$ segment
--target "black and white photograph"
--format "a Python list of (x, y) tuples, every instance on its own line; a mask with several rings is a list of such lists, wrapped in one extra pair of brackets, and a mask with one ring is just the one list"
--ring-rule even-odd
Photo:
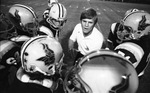
[(150, 21), (150, 0), (0, 0), (0, 93), (150, 93)]

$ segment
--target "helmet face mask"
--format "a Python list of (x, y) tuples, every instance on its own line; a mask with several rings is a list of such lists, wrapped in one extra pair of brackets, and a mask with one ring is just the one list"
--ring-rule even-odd
[(58, 29), (62, 27), (63, 27), (67, 20), (64, 20), (60, 21), (62, 20), (57, 20), (53, 18), (47, 18), (47, 21), (50, 25), (51, 26), (56, 29)]
[(32, 65), (31, 64), (30, 69), (26, 69), (28, 68), (24, 69), (28, 72), (33, 73), (37, 73), (38, 72), (46, 76), (50, 76), (55, 74), (56, 71), (54, 63), (53, 65), (52, 63), (49, 67), (49, 73), (47, 73), (43, 71), (38, 67), (34, 65)]
[(132, 34), (130, 34), (134, 31), (133, 30), (130, 26), (126, 26), (122, 24), (120, 24), (117, 30), (117, 37), (122, 41), (130, 40), (132, 38)]
[(66, 92), (67, 93), (109, 93), (113, 92), (117, 93), (136, 93), (138, 86), (138, 77), (136, 72), (132, 64), (123, 57), (116, 53), (108, 50), (101, 50), (99, 51), (95, 51), (85, 56), (81, 59), (79, 61), (77, 65), (75, 66), (68, 72), (64, 81), (64, 89)]
[(38, 31), (39, 27), (38, 21), (33, 22), (29, 23), (26, 24), (22, 27), (23, 31), (27, 31), (28, 33), (32, 34), (37, 31)]
[(6, 40), (11, 38), (17, 36), (17, 33), (15, 27), (12, 23), (8, 18), (6, 14), (2, 13), (0, 15), (0, 36), (2, 39), (6, 39)]

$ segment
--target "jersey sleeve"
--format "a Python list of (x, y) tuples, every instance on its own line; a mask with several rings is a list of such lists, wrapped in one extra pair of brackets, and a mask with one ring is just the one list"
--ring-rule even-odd
[(79, 26), (81, 25), (77, 24), (74, 28), (74, 29), (70, 37), (71, 40), (75, 42), (77, 38), (77, 34), (79, 30)]

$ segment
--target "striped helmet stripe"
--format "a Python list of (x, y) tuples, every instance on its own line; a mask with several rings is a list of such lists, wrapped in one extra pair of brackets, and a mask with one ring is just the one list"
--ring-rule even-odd
[(59, 10), (59, 14), (58, 19), (61, 18), (63, 18), (65, 16), (64, 13), (64, 6), (61, 4), (57, 3)]
[(64, 13), (63, 6), (61, 4), (62, 14), (62, 19), (64, 17)]
[(60, 4), (57, 4), (59, 9), (59, 17), (57, 18), (60, 18), (61, 14), (61, 8)]

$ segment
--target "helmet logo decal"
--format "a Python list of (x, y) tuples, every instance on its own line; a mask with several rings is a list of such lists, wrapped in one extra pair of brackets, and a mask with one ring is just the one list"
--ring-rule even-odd
[(16, 9), (15, 13), (14, 13), (16, 20), (20, 23), (21, 23), (21, 19), (19, 13), (20, 12)]
[(129, 79), (130, 75), (131, 74), (122, 76), (122, 80), (121, 83), (113, 87), (112, 88), (109, 92), (110, 93), (120, 93), (125, 90), (129, 87)]
[(144, 29), (148, 26), (150, 26), (150, 24), (147, 24), (146, 22), (146, 18), (144, 14), (142, 17), (142, 19), (139, 23), (138, 30), (142, 30), (140, 31), (146, 30)]
[(47, 44), (43, 44), (42, 42), (43, 49), (46, 55), (36, 60), (40, 61), (44, 61), (45, 63), (45, 65), (49, 65), (53, 63), (54, 63), (55, 59), (54, 51), (50, 49), (49, 48)]

